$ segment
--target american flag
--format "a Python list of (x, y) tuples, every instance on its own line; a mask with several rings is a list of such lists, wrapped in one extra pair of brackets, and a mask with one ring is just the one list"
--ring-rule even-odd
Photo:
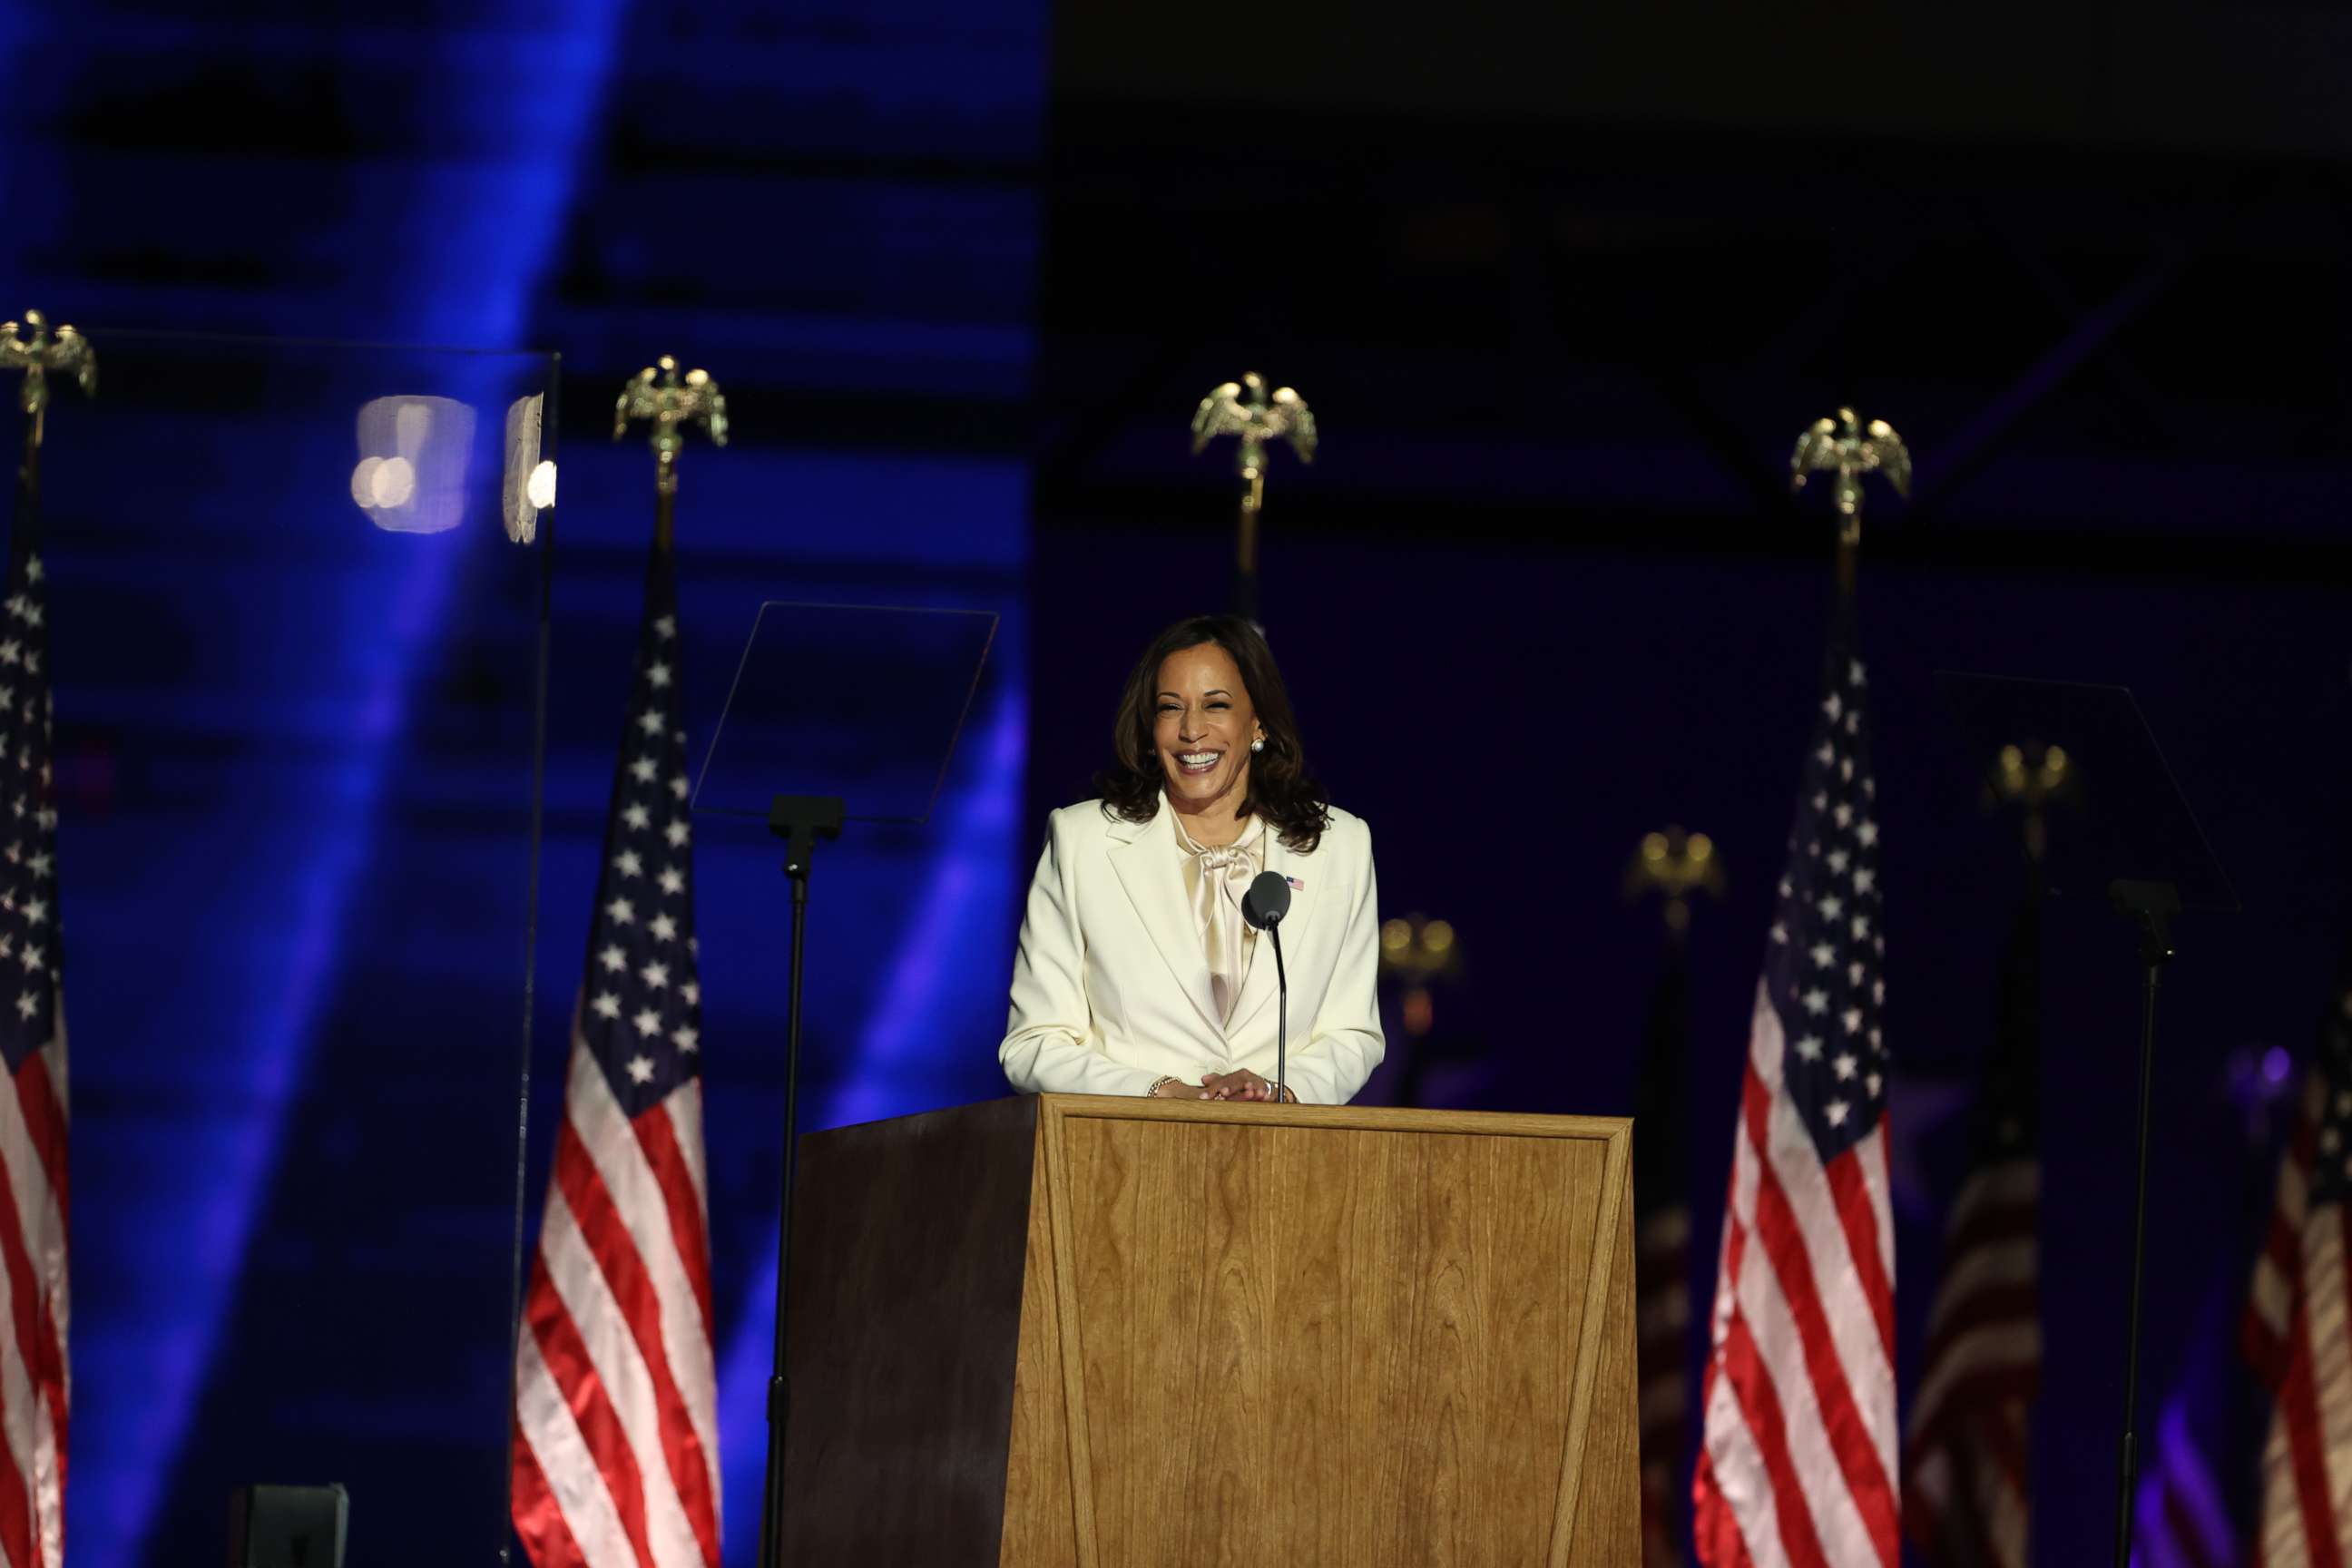
[(1906, 1458), (1906, 1524), (1925, 1562), (1941, 1568), (2026, 1568), (2030, 1538), (2029, 1407), (2038, 1390), (2042, 1350), (2037, 1289), (2038, 1117), (2041, 889), (2036, 876), (2018, 910), (2001, 962), (1995, 1038), (1978, 1109), (1970, 1169), (1946, 1220), (1943, 1274), (1930, 1312), (1923, 1369), (1913, 1403)]
[(657, 544), (648, 569), (633, 698), (613, 787), (602, 868), (567, 1073), (565, 1111), (518, 1342), (511, 1513), (516, 1531), (537, 1568), (717, 1568), (720, 1536), (716, 1403), (685, 734), (680, 721), (676, 594), (668, 551)]
[(0, 1471), (0, 1550), (9, 1568), (56, 1568), (61, 1563), (70, 1381), (67, 1350), (68, 1321), (67, 1037), (62, 1005), (45, 575), (26, 495), (20, 487), (17, 523), (11, 547), (5, 626), (0, 626), (0, 790), (8, 800), (5, 850), (0, 850), (0, 1054), (8, 1074), (0, 1102), (0, 1295), (8, 1317), (4, 1346), (0, 1346), (0, 1419), (5, 1426), (5, 1465)]
[(2352, 1329), (2347, 1329), (2347, 1197), (2352, 1196), (2352, 963), (2347, 966), (2279, 1172), (2271, 1226), (2255, 1270), (2244, 1323), (2245, 1348), (2274, 1404), (2263, 1455), (2254, 1563), (2264, 1568), (2342, 1568), (2352, 1560)]
[(1687, 960), (1682, 933), (1670, 928), (1665, 965), (1652, 993), (1636, 1109), (1635, 1174), (1639, 1407), (1643, 1568), (1677, 1568), (1683, 1563), (1675, 1482), (1683, 1473), (1687, 1442), (1690, 1205), (1683, 1179), (1685, 1130), (1681, 1108), (1687, 1061)]
[(1712, 1313), (1701, 1450), (1694, 1489), (1697, 1555), (1710, 1568), (1894, 1568), (1899, 1550), (1893, 1313), (1894, 1264), (1885, 1110), (1888, 1057), (1884, 1043), (1879, 829), (1864, 719), (1865, 670), (1857, 654), (1851, 603), (1842, 600), (1832, 628), (1793, 832), (1753, 1015)]

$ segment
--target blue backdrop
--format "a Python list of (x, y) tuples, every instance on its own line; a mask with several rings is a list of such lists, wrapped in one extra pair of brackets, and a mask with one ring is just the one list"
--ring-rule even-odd
[[(816, 870), (807, 1097), (813, 1126), (998, 1092), (992, 1054), (1020, 895), (1046, 808), (1084, 795), (1132, 651), (1160, 622), (1225, 601), (1230, 479), (1188, 464), (1189, 405), (1255, 362), (1323, 415), (1322, 463), (1277, 469), (1268, 501), (1265, 615), (1310, 745), (1379, 847), (1384, 910), (1451, 917), (1468, 958), (1441, 1025), (1434, 1093), (1481, 1107), (1628, 1110), (1656, 932), (1617, 900), (1633, 843), (1677, 820), (1723, 847), (1729, 900), (1697, 914), (1688, 1106), (1702, 1300), (1738, 1063), (1825, 614), (1827, 526), (1769, 499), (1797, 426), (1846, 395), (1943, 462), (1917, 523), (1883, 503), (1871, 527), (1862, 631), (1877, 683), (1907, 1379), (1990, 1013), (2007, 853), (1940, 741), (1938, 667), (2129, 682), (2207, 819), (2247, 913), (2197, 923), (2170, 987), (2150, 1265), (2149, 1390), (2210, 1350), (2263, 1179), (2220, 1082), (2242, 1048), (2300, 1048), (2347, 915), (2345, 237), (2330, 142), (2294, 152), (2274, 125), (2226, 157), (2070, 143), (2060, 123), (1968, 124), (1994, 98), (1916, 58), (1922, 99), (1869, 97), (1861, 128), (1686, 102), (1664, 126), (1612, 87), (1582, 124), (1573, 105), (1400, 100), (1347, 74), (1381, 50), (1414, 63), (1410, 37), (1285, 32), (1312, 42), (1312, 102), (1159, 64), (1101, 7), (898, 0), (299, 12), (262, 3), (0, 7), (0, 304), (75, 320), (107, 368), (53, 416), (51, 491), (68, 1010), (75, 1025), (74, 1554), (93, 1568), (215, 1551), (229, 1486), (342, 1479), (354, 1486), (353, 1562), (488, 1556), (501, 1544), (506, 1339), (520, 1202), (527, 1237), (543, 1181), (607, 790), (623, 722), (652, 462), (604, 411), (655, 354), (709, 367), (733, 401), (737, 443), (687, 455), (678, 528), (687, 715), (698, 757), (764, 599), (990, 608), (1005, 618), (935, 820), (852, 835)], [(2048, 1561), (2087, 1561), (2105, 1534), (2131, 1020), (2126, 935), (2093, 911), (2052, 920), (2046, 1097), (2049, 1369), (2035, 1463)], [(761, 834), (698, 841), (729, 1559), (749, 1561), (775, 1248), (785, 887)], [(471, 408), (461, 521), (445, 534), (372, 527), (349, 492), (362, 401), (433, 395)], [(531, 549), (499, 528), (507, 405), (545, 395), (562, 502)]]

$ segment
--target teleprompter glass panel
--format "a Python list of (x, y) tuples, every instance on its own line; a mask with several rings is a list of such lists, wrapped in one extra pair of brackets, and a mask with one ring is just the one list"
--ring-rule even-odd
[(2129, 689), (2121, 687), (1938, 671), (1937, 679), (1954, 734), (1976, 768), (1991, 768), (2005, 748), (2019, 747), (2021, 760), (2035, 765), (2053, 746), (2063, 753), (2064, 816), (2048, 837), (2045, 884), (2055, 896), (2103, 900), (2116, 879), (2173, 884), (2184, 908), (2234, 911), (2238, 900)]
[(76, 1561), (98, 1565), (183, 1560), (218, 1552), (230, 1492), (248, 1483), (342, 1483), (351, 1492), (354, 1561), (491, 1563), (504, 1545), (519, 1150), (533, 911), (549, 459), (540, 424), (553, 370), (548, 358), (113, 332), (88, 327), (101, 371), (96, 397), (59, 385), (47, 416), (41, 513), (52, 636), (65, 1007), (72, 1026), (75, 1377), (69, 1507)]
[(995, 631), (997, 616), (987, 612), (771, 602), (761, 605), (692, 798), (696, 813), (766, 821), (776, 795), (836, 796), (852, 822), (917, 824), (929, 819)]

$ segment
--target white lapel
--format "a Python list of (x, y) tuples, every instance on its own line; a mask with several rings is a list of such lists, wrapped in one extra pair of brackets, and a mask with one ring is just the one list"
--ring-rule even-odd
[(1192, 919), (1170, 809), (1163, 801), (1150, 822), (1139, 825), (1113, 819), (1109, 859), (1143, 926), (1166, 965), (1192, 1002), (1213, 1037), (1225, 1033), (1213, 1007), (1204, 942)]
[[(1293, 964), (1303, 949), (1303, 939), (1315, 908), (1322, 872), (1329, 872), (1332, 863), (1327, 858), (1318, 866), (1317, 856), (1297, 854), (1284, 846), (1271, 822), (1265, 827), (1266, 841), (1265, 869), (1284, 876), (1292, 882), (1290, 909), (1281, 924), (1286, 961)], [(1254, 939), (1255, 947), (1232, 1022), (1224, 1030), (1228, 1037), (1238, 1037), (1246, 1025), (1279, 993), (1277, 971), (1269, 936), (1262, 931)]]

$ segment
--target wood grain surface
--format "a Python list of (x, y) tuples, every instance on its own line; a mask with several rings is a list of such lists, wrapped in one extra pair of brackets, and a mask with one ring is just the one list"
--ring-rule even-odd
[(1569, 1457), (1579, 1473), (1562, 1485), (1563, 1507), (1552, 1562), (1555, 1568), (1572, 1563), (1635, 1568), (1640, 1564), (1637, 1331), (1632, 1277), (1634, 1266), (1633, 1205), (1629, 1184), (1618, 1204), (1613, 1259), (1591, 1385), (1592, 1408), (1581, 1446)]
[(1040, 1101), (1042, 1189), (1034, 1194), (1001, 1562), (1022, 1568), (1239, 1565), (1626, 1564), (1638, 1562), (1628, 1123), (1620, 1121), (1340, 1108), (1211, 1105), (1054, 1096)]
[(1046, 1159), (1034, 1160), (1024, 1282), (1018, 1339), (1000, 1563), (1024, 1568), (1072, 1568), (1078, 1560), (1063, 1354)]
[[(784, 1561), (791, 1564), (982, 1568), (1000, 1560), (1024, 1279), (1028, 1272), (1037, 1100), (1011, 1099), (810, 1135), (802, 1140), (790, 1304), (791, 1429), (788, 1451)], [(730, 1433), (730, 1441), (765, 1444), (764, 1430)], [(759, 1497), (730, 1500), (757, 1521)]]

